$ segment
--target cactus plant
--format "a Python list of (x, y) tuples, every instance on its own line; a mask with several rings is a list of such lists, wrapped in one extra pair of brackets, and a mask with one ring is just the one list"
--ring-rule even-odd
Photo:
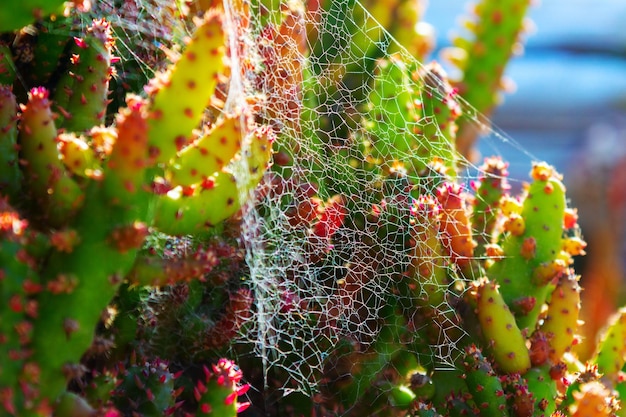
[[(466, 185), (462, 167), (469, 149), (468, 122), (493, 109), (503, 66), (519, 33), (527, 2), (480, 2), (474, 42), (456, 45), (476, 54), (459, 62), (465, 74), (457, 92), (436, 63), (423, 66), (392, 40), (394, 34), (406, 39), (419, 15), (417, 2), (368, 2), (370, 13), (357, 2), (290, 2), (280, 9), (270, 0), (256, 3), (233, 1), (204, 13), (200, 2), (189, 9), (181, 2), (177, 16), (194, 30), (185, 45), (163, 46), (175, 62), (149, 80), (141, 95), (128, 93), (124, 106), (109, 106), (109, 92), (115, 71), (114, 38), (123, 33), (98, 15), (88, 28), (75, 27), (71, 11), (62, 17), (55, 1), (12, 7), (18, 25), (33, 23), (34, 36), (6, 32), (0, 49), (0, 357), (0, 399), (1, 414), (27, 416), (134, 415), (243, 415), (248, 407), (266, 415), (393, 416), (483, 415), (490, 416), (571, 416), (615, 414), (624, 393), (624, 310), (615, 315), (589, 363), (581, 363), (572, 348), (579, 340), (580, 286), (572, 262), (586, 250), (559, 174), (545, 162), (532, 165), (529, 184), (519, 193), (507, 185), (507, 164), (499, 158), (487, 158), (476, 183)], [(257, 254), (280, 264), (275, 270), (259, 268)], [(382, 26), (399, 16), (404, 24), (388, 33)], [(27, 77), (16, 77), (35, 62), (42, 67)], [(265, 291), (281, 295), (275, 305), (266, 305)], [(298, 253), (282, 255), (291, 240), (298, 241)], [(309, 397), (296, 392), (304, 382), (313, 387)], [(0, 31), (16, 28), (0, 15)], [(336, 31), (352, 40), (342, 50)], [(34, 50), (30, 63), (21, 62), (29, 46)], [(251, 28), (258, 31), (258, 44), (249, 39)], [(419, 43), (414, 53), (423, 57), (425, 44)]]
[[(269, 162), (272, 138), (267, 129), (256, 128), (248, 116), (242, 115), (243, 126), (236, 129), (216, 128), (215, 142), (233, 145), (220, 150), (214, 149), (207, 160), (220, 161), (194, 179), (182, 179), (171, 171), (189, 172), (203, 166), (202, 152), (190, 158), (195, 149), (206, 145), (200, 140), (183, 153), (187, 140), (200, 121), (224, 66), (225, 43), (220, 13), (215, 11), (197, 20), (196, 36), (188, 43), (185, 53), (168, 74), (153, 83), (148, 100), (131, 95), (111, 126), (103, 127), (107, 103), (108, 79), (112, 72), (112, 39), (108, 22), (100, 19), (87, 29), (84, 38), (74, 40), (73, 67), (55, 85), (55, 94), (52, 98), (45, 87), (33, 87), (19, 117), (19, 137), (10, 136), (18, 113), (10, 114), (15, 102), (8, 86), (4, 86), (3, 104), (6, 128), (3, 142), (9, 158), (15, 158), (19, 143), (29, 205), (14, 192), (19, 179), (15, 161), (7, 159), (2, 181), (11, 202), (6, 202), (3, 211), (15, 224), (5, 225), (25, 237), (9, 239), (3, 253), (3, 271), (16, 270), (10, 285), (3, 285), (3, 294), (14, 308), (3, 312), (3, 323), (22, 323), (18, 335), (9, 327), (3, 329), (3, 337), (10, 338), (7, 354), (16, 358), (15, 365), (2, 368), (2, 388), (5, 411), (22, 415), (47, 415), (65, 391), (69, 380), (83, 379), (84, 371), (79, 361), (92, 344), (96, 323), (137, 260), (139, 251), (150, 232), (167, 218), (166, 229), (183, 220), (196, 222), (185, 230), (176, 225), (175, 232), (200, 232), (198, 225), (218, 223), (236, 212), (240, 199), (229, 161), (240, 159), (240, 146), (246, 146), (244, 161), (253, 176), (245, 180), (250, 190), (259, 181)], [(209, 215), (198, 210), (187, 215), (192, 199), (186, 189), (182, 198), (174, 198), (163, 187), (181, 187), (181, 182), (185, 187), (211, 190), (201, 197), (216, 204)], [(33, 261), (22, 248), (22, 263), (10, 262), (8, 256), (33, 239), (48, 242)], [(174, 99), (183, 91), (197, 87), (204, 93), (182, 103)], [(31, 217), (33, 224), (20, 221), (9, 204), (15, 204)], [(59, 135), (58, 125), (84, 136)], [(40, 228), (42, 238), (25, 238), (36, 232), (30, 228)], [(206, 71), (198, 73), (196, 59)], [(63, 407), (73, 402), (66, 396)], [(159, 213), (173, 209), (172, 216)], [(53, 108), (63, 116), (57, 119)], [(110, 143), (100, 143), (105, 136)]]

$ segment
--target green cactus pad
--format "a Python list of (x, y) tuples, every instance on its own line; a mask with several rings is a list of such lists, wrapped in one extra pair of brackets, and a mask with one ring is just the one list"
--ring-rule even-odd
[[(524, 27), (524, 18), (531, 0), (482, 0), (475, 5), (474, 10), (473, 22), (468, 24), (469, 31), (472, 35), (472, 39), (456, 38), (454, 48), (446, 50), (447, 56), (463, 73), (462, 79), (457, 83), (460, 95), (480, 114), (489, 115), (499, 100), (499, 93), (503, 88), (504, 83), (502, 76), (508, 61), (515, 51), (521, 48), (519, 39)], [(459, 123), (459, 152), (467, 157), (472, 157), (471, 148), (477, 134), (475, 125), (468, 119), (464, 119), (464, 123)]]
[(529, 391), (532, 393), (535, 403), (535, 412), (534, 416), (551, 416), (556, 408), (556, 400), (558, 396), (556, 381), (553, 380), (550, 374), (551, 365), (547, 362), (546, 364), (529, 369), (523, 376), (527, 382)]
[(573, 347), (579, 323), (578, 324), (580, 309), (581, 289), (578, 283), (579, 277), (572, 274), (566, 274), (561, 277), (550, 298), (547, 311), (540, 329), (548, 338), (550, 349), (550, 358), (553, 363), (557, 363), (562, 360), (563, 355)]
[[(260, 127), (251, 133), (245, 143), (249, 140), (249, 150), (245, 145), (241, 161), (234, 161), (242, 168), (227, 167), (190, 190), (178, 187), (164, 195), (160, 196), (155, 216), (155, 227), (165, 233), (175, 235), (191, 234), (215, 225), (236, 213), (240, 208), (240, 196), (246, 195), (254, 189), (262, 178), (271, 157), (271, 145), (274, 139), (272, 131), (266, 127)], [(246, 169), (240, 173), (238, 169)]]
[(61, 13), (64, 0), (26, 0), (24, 1), (14, 1), (3, 3), (3, 9), (0, 15), (0, 32), (5, 32), (19, 29), (51, 13)]
[(484, 279), (475, 284), (475, 291), (477, 299), (477, 313), (483, 335), (493, 354), (495, 362), (501, 370), (507, 373), (523, 373), (531, 367), (530, 358), (525, 339), (517, 325), (512, 314), (499, 291), (496, 283)]
[(141, 364), (132, 364), (121, 371), (122, 375), (117, 376), (120, 380), (112, 392), (112, 400), (118, 409), (123, 410), (132, 415), (139, 415), (145, 417), (159, 417), (173, 414), (175, 409), (176, 393), (174, 388), (175, 376), (169, 369), (169, 364), (162, 360), (157, 359)]
[[(522, 210), (519, 217), (523, 223), (523, 228), (516, 232), (512, 231), (504, 239), (502, 246), (504, 258), (492, 264), (487, 271), (487, 277), (500, 283), (500, 290), (507, 304), (511, 305), (521, 297), (535, 297), (535, 306), (524, 314), (517, 314), (516, 319), (520, 328), (534, 330), (541, 310), (554, 285), (552, 281), (556, 276), (541, 280), (536, 279), (535, 272), (545, 271), (545, 266), (559, 260), (562, 245), (563, 221), (566, 207), (565, 188), (553, 168), (545, 164), (535, 164), (532, 170), (533, 181), (529, 186), (522, 204)], [(529, 248), (529, 243), (534, 242), (533, 248)]]
[(232, 361), (225, 359), (220, 359), (217, 364), (212, 365), (211, 369), (204, 367), (205, 381), (198, 381), (194, 390), (194, 395), (198, 403), (197, 416), (207, 416), (234, 417), (249, 406), (249, 403), (238, 403), (238, 397), (243, 395), (250, 387), (246, 384), (241, 384), (242, 374), (241, 372)]
[(480, 415), (487, 417), (495, 416), (504, 417), (508, 416), (506, 402), (506, 396), (498, 375), (493, 370), (491, 365), (487, 359), (483, 357), (482, 353), (478, 347), (471, 345), (466, 348), (463, 358), (463, 364), (465, 368), (465, 380), (476, 405), (480, 411)]
[(603, 334), (595, 352), (590, 362), (597, 365), (599, 373), (605, 377), (613, 381), (617, 381), (619, 374), (626, 362), (626, 307), (622, 307), (612, 317), (609, 322), (608, 326)]
[(117, 138), (105, 167), (103, 187), (113, 204), (134, 204), (138, 191), (144, 186), (145, 172), (149, 165), (148, 154), (148, 127), (146, 107), (143, 100), (135, 96), (130, 96), (127, 100), (128, 107), (119, 111), (117, 122)]
[(421, 94), (422, 100), (421, 106), (423, 118), (420, 122), (423, 138), (431, 149), (431, 157), (438, 157), (447, 168), (447, 173), (454, 178), (456, 173), (458, 156), (455, 147), (457, 128), (456, 120), (461, 114), (461, 109), (456, 96), (456, 90), (450, 85), (445, 72), (437, 62), (431, 62), (420, 71), (420, 78), (424, 80), (424, 87)]
[(30, 246), (39, 238), (28, 227), (27, 221), (19, 217), (18, 213), (10, 206), (5, 199), (0, 197), (0, 341), (0, 357), (5, 358), (0, 363), (0, 392), (4, 393), (4, 398), (0, 405), (0, 414), (5, 415), (2, 410), (13, 415), (10, 409), (15, 409), (19, 396), (19, 388), (16, 383), (29, 353), (28, 347), (32, 334), (31, 328), (33, 319), (37, 314), (37, 304), (30, 298), (42, 289), (36, 268), (37, 264), (36, 257), (31, 254)]
[(507, 164), (498, 157), (486, 158), (483, 164), (479, 169), (481, 173), (476, 188), (476, 194), (473, 205), (472, 218), (472, 224), (475, 238), (477, 242), (476, 254), (479, 256), (486, 254), (487, 250), (486, 246), (492, 243), (492, 240), (500, 207), (500, 201), (510, 187), (506, 179), (508, 175)]
[(48, 91), (44, 88), (34, 88), (29, 93), (29, 101), (23, 108), (19, 128), (19, 140), (21, 147), (22, 156), (27, 162), (25, 169), (27, 176), (27, 182), (36, 205), (41, 206), (44, 218), (50, 225), (58, 227), (68, 221), (70, 217), (81, 206), (83, 198), (82, 191), (66, 170), (61, 160), (57, 147), (57, 131), (48, 98)]
[(0, 194), (12, 198), (16, 198), (21, 187), (22, 175), (19, 165), (19, 159), (17, 141), (18, 132), (17, 129), (17, 104), (15, 96), (12, 92), (11, 87), (2, 85), (0, 88)]
[(56, 398), (65, 388), (67, 382), (66, 369), (77, 362), (82, 355), (91, 345), (95, 332), (94, 324), (98, 322), (104, 309), (114, 296), (118, 287), (132, 266), (137, 252), (145, 237), (146, 229), (138, 227), (137, 219), (147, 218), (148, 198), (136, 198), (136, 204), (131, 207), (109, 204), (110, 199), (103, 191), (100, 183), (92, 183), (86, 191), (85, 204), (72, 224), (80, 242), (70, 253), (54, 251), (50, 254), (43, 279), (47, 282), (46, 290), (39, 295), (39, 315), (34, 322), (32, 343), (33, 351), (32, 360), (38, 364), (40, 375), (40, 392), (42, 398)]
[(154, 85), (156, 90), (151, 107), (149, 144), (158, 163), (169, 162), (189, 141), (192, 129), (197, 128), (203, 116), (203, 111), (207, 107), (216, 87), (219, 75), (225, 68), (225, 35), (222, 25), (222, 15), (215, 11), (207, 14), (202, 22), (197, 27), (190, 42), (170, 72), (160, 81), (161, 85)]
[(37, 35), (33, 49), (33, 58), (28, 67), (28, 70), (21, 73), (29, 85), (49, 85), (53, 73), (64, 63), (62, 58), (66, 45), (73, 40), (66, 34), (75, 31), (73, 23), (73, 17), (50, 16), (37, 26), (38, 30)]
[(102, 169), (94, 149), (91, 147), (83, 136), (77, 136), (73, 133), (59, 134), (59, 148), (64, 165), (72, 174), (79, 177), (88, 178), (100, 179), (102, 174)]
[(182, 150), (173, 161), (168, 177), (173, 186), (188, 186), (202, 182), (223, 169), (240, 150), (243, 133), (241, 123), (247, 124), (247, 121), (241, 121), (246, 116), (235, 115), (227, 117), (216, 124), (210, 132), (204, 135)]
[(401, 161), (410, 175), (414, 175), (424, 169), (430, 158), (430, 150), (421, 139), (419, 121), (421, 117), (421, 111), (418, 106), (418, 96), (417, 86), (411, 78), (411, 72), (416, 70), (398, 56), (394, 55), (387, 60), (379, 61), (373, 87), (370, 93), (370, 119), (366, 129), (371, 133), (372, 155), (382, 166), (391, 167), (396, 161)]
[(444, 252), (439, 235), (440, 231), (439, 218), (441, 208), (432, 197), (424, 196), (415, 201), (411, 210), (415, 218), (413, 233), (415, 241), (413, 252), (411, 270), (413, 279), (417, 282), (416, 291), (417, 298), (421, 303), (436, 307), (443, 305), (445, 298), (445, 292), (441, 289), (447, 287), (447, 269), (445, 262)]
[(103, 123), (108, 103), (108, 88), (112, 70), (111, 65), (114, 42), (111, 33), (110, 23), (103, 19), (93, 21), (92, 25), (88, 27), (83, 38), (75, 38), (72, 53), (70, 70), (66, 72), (57, 85), (54, 95), (55, 109), (59, 114), (57, 125), (73, 132), (81, 132)]

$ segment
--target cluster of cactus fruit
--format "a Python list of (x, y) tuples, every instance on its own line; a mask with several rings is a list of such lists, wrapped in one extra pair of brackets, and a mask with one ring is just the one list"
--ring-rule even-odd
[[(581, 290), (572, 257), (585, 254), (575, 210), (568, 207), (562, 178), (546, 163), (533, 164), (528, 185), (513, 192), (507, 181), (507, 164), (498, 158), (487, 158), (476, 183), (462, 184), (459, 152), (471, 155), (471, 123), (464, 117), (465, 99), (487, 114), (495, 103), (503, 69), (520, 34), (528, 1), (481, 1), (476, 8), (475, 36), (448, 53), (464, 72), (464, 79), (451, 84), (439, 64), (418, 65), (399, 50), (383, 49), (390, 34), (379, 27), (403, 16), (391, 36), (412, 41), (410, 53), (422, 61), (431, 43), (416, 1), (367, 1), (376, 21), (351, 1), (291, 2), (262, 24), (258, 46), (244, 40), (254, 12), (272, 9), (271, 4), (232, 2), (194, 17), (180, 13), (195, 29), (178, 58), (117, 109), (109, 100), (116, 62), (111, 24), (101, 17), (82, 28), (85, 1), (63, 10), (63, 1), (17, 2), (0, 14), (0, 332), (0, 416), (77, 416), (248, 415), (505, 416), (626, 416), (619, 403), (626, 395), (626, 310), (620, 310), (610, 322), (592, 357), (583, 364), (576, 356)], [(300, 319), (319, 329), (313, 344), (335, 339), (322, 368), (311, 372), (320, 382), (316, 396), (293, 394), (273, 404), (262, 397), (293, 380), (281, 371), (261, 376), (261, 359), (253, 357), (254, 348), (233, 343), (253, 314), (255, 289), (248, 287), (237, 212), (261, 182), (255, 196), (260, 207), (278, 195), (291, 232), (305, 240), (307, 252), (292, 261), (285, 279), (297, 276), (307, 263), (328, 271), (344, 270), (340, 278), (329, 273), (328, 304)], [(347, 308), (359, 304), (356, 314), (373, 331), (367, 336), (339, 325)], [(280, 310), (286, 316), (302, 307), (297, 294), (285, 292)], [(266, 97), (229, 97), (229, 82), (251, 81), (244, 89), (231, 85), (235, 95), (255, 88)], [(343, 24), (352, 48), (339, 48), (333, 31)], [(349, 61), (341, 53), (367, 55), (365, 60)], [(377, 296), (384, 299), (383, 307), (369, 305)], [(239, 353), (238, 365), (224, 357)], [(200, 0), (189, 10), (203, 9)]]

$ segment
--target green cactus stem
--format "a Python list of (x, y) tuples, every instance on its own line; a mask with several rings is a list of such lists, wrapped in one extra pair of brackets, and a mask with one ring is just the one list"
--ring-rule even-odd
[(507, 164), (498, 157), (486, 158), (483, 164), (479, 169), (481, 173), (477, 184), (473, 184), (476, 191), (475, 198), (473, 202), (472, 223), (475, 239), (477, 241), (476, 256), (482, 256), (487, 253), (487, 246), (494, 242), (492, 241), (499, 212), (500, 201), (510, 188), (506, 179), (508, 175)]
[(10, 49), (9, 45), (3, 42), (0, 42), (0, 86), (11, 86), (15, 80), (16, 74), (16, 70), (15, 65), (13, 61), (13, 56)]
[(271, 146), (274, 139), (273, 132), (267, 127), (259, 127), (252, 132), (244, 139), (243, 154), (240, 161), (235, 160), (234, 163), (245, 169), (240, 172), (236, 166), (228, 166), (196, 186), (187, 188), (178, 187), (159, 197), (155, 215), (155, 226), (162, 232), (173, 235), (191, 234), (208, 227), (216, 225), (237, 212), (241, 208), (240, 195), (246, 195), (255, 188), (263, 176), (268, 166), (271, 156)]
[(74, 43), (70, 60), (70, 69), (64, 75), (58, 83), (54, 95), (55, 110), (60, 114), (56, 125), (72, 132), (81, 132), (103, 123), (108, 103), (108, 91), (109, 81), (113, 71), (111, 65), (113, 59), (112, 54), (114, 43), (109, 22), (103, 19), (93, 20), (92, 25), (88, 27), (83, 38), (74, 38)]
[(37, 35), (33, 49), (33, 60), (28, 64), (27, 69), (22, 71), (21, 75), (25, 80), (28, 85), (37, 86), (49, 86), (52, 76), (65, 61), (61, 58), (64, 54), (66, 45), (71, 41), (67, 34), (75, 31), (71, 17), (53, 16), (55, 17), (49, 17), (36, 26), (37, 30)]
[(203, 116), (204, 110), (209, 103), (217, 84), (219, 75), (223, 72), (225, 65), (225, 37), (221, 14), (214, 11), (207, 13), (205, 17), (198, 25), (191, 40), (172, 69), (151, 85), (154, 91), (151, 107), (149, 142), (152, 154), (158, 163), (168, 163), (189, 141), (192, 130), (197, 128)]
[[(460, 37), (454, 40), (455, 47), (446, 51), (447, 57), (464, 73), (457, 85), (460, 95), (480, 114), (489, 115), (499, 100), (498, 95), (504, 84), (502, 77), (506, 65), (512, 54), (521, 50), (520, 37), (524, 27), (524, 19), (530, 0), (482, 0), (475, 5), (474, 10), (475, 17), (467, 23), (468, 28), (474, 37), (470, 40)], [(467, 158), (472, 159), (472, 147), (478, 133), (476, 127), (471, 120), (465, 119), (459, 126), (457, 145), (458, 152)]]
[(171, 372), (168, 362), (158, 359), (139, 364), (132, 364), (127, 367), (121, 367), (119, 374), (120, 381), (113, 391), (111, 397), (113, 402), (118, 409), (130, 414), (146, 417), (159, 417), (171, 415), (181, 404), (176, 403), (177, 392), (174, 386), (177, 375)]
[(556, 401), (558, 394), (556, 381), (551, 376), (551, 365), (547, 363), (540, 366), (533, 367), (526, 372), (523, 376), (527, 382), (529, 390), (532, 394), (535, 404), (534, 408), (535, 412), (534, 416), (551, 416), (556, 408)]
[[(135, 153), (125, 151), (133, 142), (144, 149), (136, 154), (147, 154), (147, 120), (142, 105), (133, 105), (132, 100), (128, 110), (122, 113), (118, 122), (121, 137), (125, 131), (133, 132), (130, 143), (118, 138), (109, 161), (122, 161), (129, 156), (129, 162), (106, 171), (102, 182), (91, 182), (85, 191), (85, 204), (71, 225), (75, 231), (79, 243), (69, 252), (54, 250), (49, 256), (44, 273), (46, 288), (38, 297), (39, 314), (34, 324), (32, 342), (33, 354), (31, 358), (33, 366), (37, 366), (40, 377), (39, 389), (42, 398), (54, 399), (65, 389), (68, 373), (91, 344), (94, 336), (94, 324), (98, 322), (103, 310), (113, 297), (122, 281), (132, 266), (138, 250), (142, 245), (148, 231), (144, 221), (149, 218), (148, 213), (151, 193), (142, 187), (134, 186), (137, 177), (143, 179), (145, 170), (132, 163)], [(136, 135), (143, 135), (144, 139), (138, 139)]]
[(526, 340), (516, 323), (514, 317), (499, 291), (497, 283), (483, 279), (474, 284), (474, 290), (476, 298), (477, 314), (484, 338), (493, 353), (494, 361), (503, 372), (510, 373), (523, 373), (529, 369), (531, 364), (529, 352), (526, 346)]
[(3, 11), (0, 15), (0, 32), (7, 32), (19, 29), (35, 21), (40, 19), (49, 14), (56, 13), (61, 14), (64, 0), (26, 0), (28, 1), (12, 2), (8, 3), (3, 7)]
[(57, 401), (54, 406), (54, 417), (88, 417), (98, 413), (85, 399), (74, 393), (66, 392)]
[(491, 365), (487, 359), (483, 357), (482, 353), (476, 345), (471, 345), (465, 348), (465, 353), (463, 357), (463, 364), (465, 368), (465, 380), (476, 405), (480, 411), (480, 415), (486, 417), (491, 416), (508, 417), (507, 411), (506, 396), (498, 375), (493, 370)]
[(535, 404), (535, 399), (528, 386), (528, 382), (518, 373), (506, 375), (501, 378), (502, 384), (507, 394), (508, 403), (511, 416), (535, 416), (536, 409)]
[(204, 367), (204, 381), (199, 380), (194, 388), (194, 395), (198, 405), (197, 415), (200, 416), (233, 417), (247, 408), (250, 404), (246, 402), (239, 402), (238, 398), (244, 395), (249, 390), (249, 385), (245, 384), (241, 384), (242, 374), (233, 362), (227, 359), (220, 359), (216, 364), (211, 366), (211, 369)]
[(445, 293), (442, 289), (447, 287), (447, 269), (445, 262), (444, 250), (439, 236), (440, 224), (440, 207), (432, 196), (423, 196), (414, 202), (412, 209), (414, 216), (414, 223), (412, 236), (415, 241), (411, 263), (411, 275), (416, 282), (415, 293), (420, 304), (438, 307), (445, 303)]
[(422, 100), (421, 106), (423, 118), (420, 123), (424, 141), (428, 143), (431, 149), (430, 158), (438, 157), (447, 168), (447, 172), (451, 178), (456, 177), (458, 155), (455, 146), (457, 127), (456, 120), (461, 114), (461, 108), (456, 98), (457, 92), (449, 83), (446, 73), (438, 63), (432, 62), (419, 71), (420, 78), (424, 80), (424, 87), (421, 94)]
[(118, 134), (112, 150), (106, 163), (105, 177), (102, 186), (111, 203), (115, 205), (131, 205), (136, 203), (137, 196), (144, 193), (145, 172), (152, 162), (148, 156), (148, 132), (146, 103), (140, 98), (136, 96), (128, 96), (127, 101), (128, 108), (120, 110), (117, 122)]
[(241, 150), (241, 142), (244, 136), (243, 132), (248, 130), (248, 125), (242, 129), (241, 123), (248, 124), (248, 120), (242, 121), (245, 116), (233, 115), (225, 118), (216, 124), (211, 131), (199, 138), (181, 151), (173, 161), (170, 170), (166, 174), (172, 186), (189, 186), (200, 183), (225, 168), (228, 163)]
[(17, 127), (17, 104), (15, 96), (9, 86), (0, 85), (0, 194), (9, 197), (14, 204), (22, 185), (22, 173), (18, 164), (19, 159), (17, 141), (18, 132)]
[(413, 176), (425, 168), (430, 159), (432, 149), (428, 146), (428, 142), (422, 140), (420, 136), (421, 128), (419, 121), (422, 117), (418, 99), (418, 87), (411, 77), (413, 70), (399, 55), (393, 55), (388, 59), (378, 61), (377, 71), (372, 89), (369, 96), (370, 118), (366, 125), (367, 131), (371, 134), (372, 156), (381, 165), (388, 168), (398, 161), (402, 162), (408, 174)]
[(31, 298), (43, 288), (36, 271), (37, 265), (36, 253), (33, 253), (33, 246), (38, 245), (39, 236), (31, 231), (26, 220), (20, 218), (17, 212), (11, 208), (5, 198), (0, 197), (0, 341), (0, 356), (6, 359), (0, 362), (0, 410), (15, 416), (17, 410), (17, 403), (23, 398), (21, 393), (16, 385), (16, 381), (21, 373), (29, 354), (28, 346), (32, 336), (32, 321), (38, 313), (37, 303)]
[(40, 207), (43, 219), (51, 226), (60, 226), (67, 222), (81, 205), (83, 200), (82, 190), (66, 170), (61, 160), (57, 146), (57, 133), (47, 90), (43, 87), (31, 89), (28, 102), (23, 108), (19, 126), (19, 140), (22, 158), (27, 162), (25, 169), (27, 182), (35, 204)]
[(61, 156), (62, 161), (69, 172), (75, 176), (85, 178), (101, 179), (102, 175), (102, 168), (98, 157), (94, 148), (90, 146), (84, 136), (77, 136), (73, 133), (65, 133), (58, 136), (58, 146)]
[(608, 326), (602, 336), (594, 354), (590, 362), (597, 365), (598, 372), (606, 378), (612, 381), (617, 381), (619, 377), (619, 373), (626, 363), (626, 306), (617, 311), (609, 321)]
[(555, 364), (561, 361), (565, 353), (570, 351), (576, 340), (579, 321), (581, 289), (578, 283), (579, 277), (573, 274), (569, 273), (560, 277), (559, 281), (550, 298), (547, 311), (542, 324), (539, 329), (547, 336), (550, 349), (550, 360)]
[(554, 287), (553, 281), (564, 269), (559, 257), (562, 246), (563, 222), (566, 207), (565, 188), (553, 168), (545, 164), (534, 164), (531, 174), (533, 180), (522, 203), (522, 210), (520, 214), (510, 216), (516, 221), (504, 226), (510, 231), (502, 243), (503, 258), (493, 263), (487, 271), (488, 277), (498, 282), (503, 296), (508, 305), (512, 306), (522, 298), (534, 297), (534, 304), (531, 309), (517, 314), (516, 319), (520, 328), (534, 330), (541, 310), (548, 296)]

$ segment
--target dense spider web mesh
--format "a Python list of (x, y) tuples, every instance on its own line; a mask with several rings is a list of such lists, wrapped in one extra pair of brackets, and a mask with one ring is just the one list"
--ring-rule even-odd
[[(254, 297), (254, 312), (235, 343), (253, 347), (253, 354), (262, 360), (265, 390), (278, 398), (297, 391), (311, 396), (340, 385), (342, 380), (353, 378), (358, 389), (349, 393), (356, 400), (373, 381), (366, 376), (394, 370), (400, 373), (412, 365), (432, 369), (452, 369), (461, 349), (458, 344), (465, 333), (457, 323), (462, 312), (457, 304), (470, 280), (478, 277), (458, 266), (463, 253), (441, 253), (431, 249), (427, 237), (439, 212), (438, 189), (454, 183), (465, 193), (471, 193), (474, 182), (487, 175), (497, 179), (505, 173), (488, 173), (453, 151), (455, 125), (464, 125), (481, 133), (490, 153), (515, 153), (525, 159), (523, 171), (529, 170), (531, 156), (459, 97), (445, 79), (441, 68), (425, 62), (426, 40), (413, 39), (415, 45), (402, 45), (378, 21), (389, 5), (383, 1), (369, 1), (366, 6), (355, 0), (297, 2), (224, 0), (228, 36), (231, 72), (224, 112), (246, 107), (255, 113), (258, 122), (271, 125), (277, 135), (273, 165), (259, 187), (251, 194), (242, 187), (241, 202), (245, 202), (241, 231), (249, 275), (244, 278)], [(121, 55), (134, 58), (121, 63), (118, 71), (131, 73), (137, 67), (147, 78), (177, 56), (178, 50), (171, 46), (190, 33), (173, 2), (154, 0), (141, 2), (126, 1), (108, 16), (121, 19), (116, 27), (122, 31), (117, 47)], [(233, 168), (242, 179), (247, 171), (244, 158)], [(116, 4), (106, 1), (98, 3), (103, 13)], [(423, 311), (426, 303), (436, 312), (436, 319)], [(134, 55), (139, 46), (153, 55)], [(474, 239), (489, 242), (490, 236), (474, 235)], [(415, 274), (428, 276), (417, 285)], [(436, 230), (439, 240), (444, 240), (443, 231)], [(419, 270), (428, 263), (430, 271)]]
[[(255, 296), (255, 315), (241, 336), (243, 343), (255, 343), (255, 353), (263, 359), (266, 385), (285, 395), (297, 390), (311, 395), (357, 373), (377, 374), (398, 364), (398, 371), (413, 360), (428, 368), (451, 368), (461, 351), (457, 344), (465, 333), (457, 324), (459, 312), (455, 304), (474, 275), (458, 270), (449, 255), (441, 256), (420, 245), (431, 211), (437, 211), (436, 193), (446, 174), (466, 192), (471, 192), (473, 182), (487, 173), (450, 149), (451, 132), (437, 120), (436, 102), (457, 118), (491, 139), (494, 150), (519, 146), (492, 128), (488, 120), (460, 98), (444, 79), (440, 67), (424, 64), (394, 39), (359, 1), (341, 0), (305, 6), (297, 3), (253, 4), (250, 10), (250, 32), (239, 33), (257, 55), (240, 59), (239, 64), (258, 59), (256, 71), (244, 71), (238, 88), (245, 98), (255, 96), (254, 105), (262, 122), (271, 124), (277, 133), (273, 166), (256, 193), (242, 196), (242, 201), (248, 201), (243, 219), (243, 235), (250, 275), (247, 279)], [(434, 268), (432, 281), (416, 286), (411, 277), (425, 257)], [(435, 286), (441, 297), (433, 301), (439, 320), (425, 319), (419, 308)], [(233, 16), (242, 13), (241, 4), (226, 2)], [(414, 360), (401, 353), (408, 351)]]

